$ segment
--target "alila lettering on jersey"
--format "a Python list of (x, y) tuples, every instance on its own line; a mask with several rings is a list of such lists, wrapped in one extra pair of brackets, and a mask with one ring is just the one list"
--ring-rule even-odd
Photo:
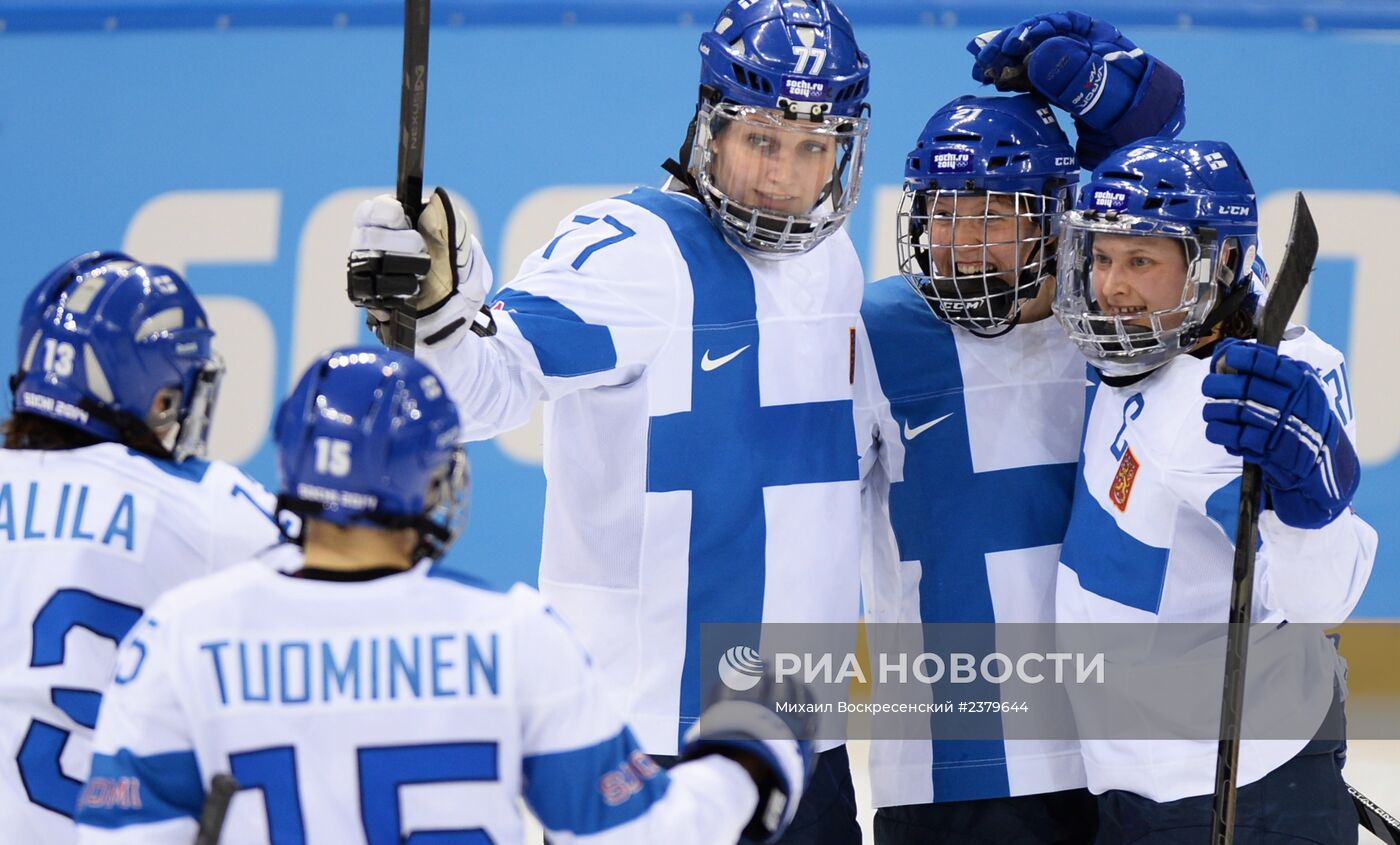
[(53, 540), (76, 540), (111, 546), (119, 543), (128, 553), (135, 549), (135, 499), (132, 493), (123, 493), (111, 509), (103, 508), (100, 514), (88, 513), (89, 486), (84, 484), (43, 484), (33, 480), (25, 487), (6, 482), (0, 485), (0, 537), (10, 542)]
[(362, 636), (336, 642), (326, 640), (268, 641), (222, 640), (202, 643), (199, 649), (209, 656), (221, 704), (264, 705), (332, 704), (420, 699), (460, 698), (499, 694), (497, 633), (484, 638), (463, 632)]

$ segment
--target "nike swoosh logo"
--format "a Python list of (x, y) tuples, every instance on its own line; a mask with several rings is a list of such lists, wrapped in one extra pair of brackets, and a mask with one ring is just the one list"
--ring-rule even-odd
[(951, 412), (941, 417), (935, 419), (911, 429), (907, 420), (905, 421), (903, 431), (904, 437), (907, 441), (911, 441), (925, 431), (952, 416)]
[(700, 364), (702, 370), (707, 372), (712, 371), (726, 364), (748, 349), (751, 345), (746, 345), (734, 351), (717, 359), (710, 359), (708, 348), (703, 355)]

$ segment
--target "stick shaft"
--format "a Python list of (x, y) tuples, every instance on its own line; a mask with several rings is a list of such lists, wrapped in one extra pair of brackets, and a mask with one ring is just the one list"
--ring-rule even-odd
[[(396, 195), (412, 223), (416, 224), (422, 209), (430, 8), (430, 0), (405, 0), (402, 88), (401, 95), (396, 186)], [(416, 321), (404, 310), (396, 309), (391, 312), (387, 342), (391, 349), (413, 354), (416, 338)]]
[[(1232, 845), (1237, 805), (1238, 767), (1252, 603), (1253, 577), (1263, 485), (1261, 468), (1248, 462), (1243, 465), (1231, 593), (1213, 807), (1211, 845)], [(1279, 272), (1275, 277), (1258, 322), (1257, 343), (1277, 348), (1298, 300), (1309, 279), (1318, 249), (1317, 231), (1302, 192), (1296, 193), (1292, 225)]]
[(396, 195), (415, 224), (422, 209), (422, 201), (428, 62), (430, 0), (405, 0), (403, 65), (397, 169)]
[(1349, 784), (1347, 787), (1357, 811), (1361, 827), (1370, 832), (1387, 845), (1400, 845), (1400, 821), (1380, 807)]
[(240, 787), (238, 781), (228, 774), (220, 773), (212, 778), (210, 788), (202, 808), (200, 822), (194, 845), (218, 845), (222, 830), (232, 797)]

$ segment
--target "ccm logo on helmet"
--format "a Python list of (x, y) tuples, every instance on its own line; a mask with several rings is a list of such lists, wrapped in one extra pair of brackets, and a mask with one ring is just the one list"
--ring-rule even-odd
[(1248, 216), (1250, 212), (1250, 208), (1246, 206), (1232, 205), (1217, 205), (1217, 213), (1229, 216)]

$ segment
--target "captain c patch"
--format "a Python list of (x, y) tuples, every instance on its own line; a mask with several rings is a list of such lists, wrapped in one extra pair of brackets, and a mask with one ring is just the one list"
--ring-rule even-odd
[(1109, 491), (1109, 498), (1113, 505), (1121, 512), (1125, 512), (1127, 507), (1134, 482), (1140, 466), (1138, 461), (1133, 454), (1130, 447), (1126, 448)]

